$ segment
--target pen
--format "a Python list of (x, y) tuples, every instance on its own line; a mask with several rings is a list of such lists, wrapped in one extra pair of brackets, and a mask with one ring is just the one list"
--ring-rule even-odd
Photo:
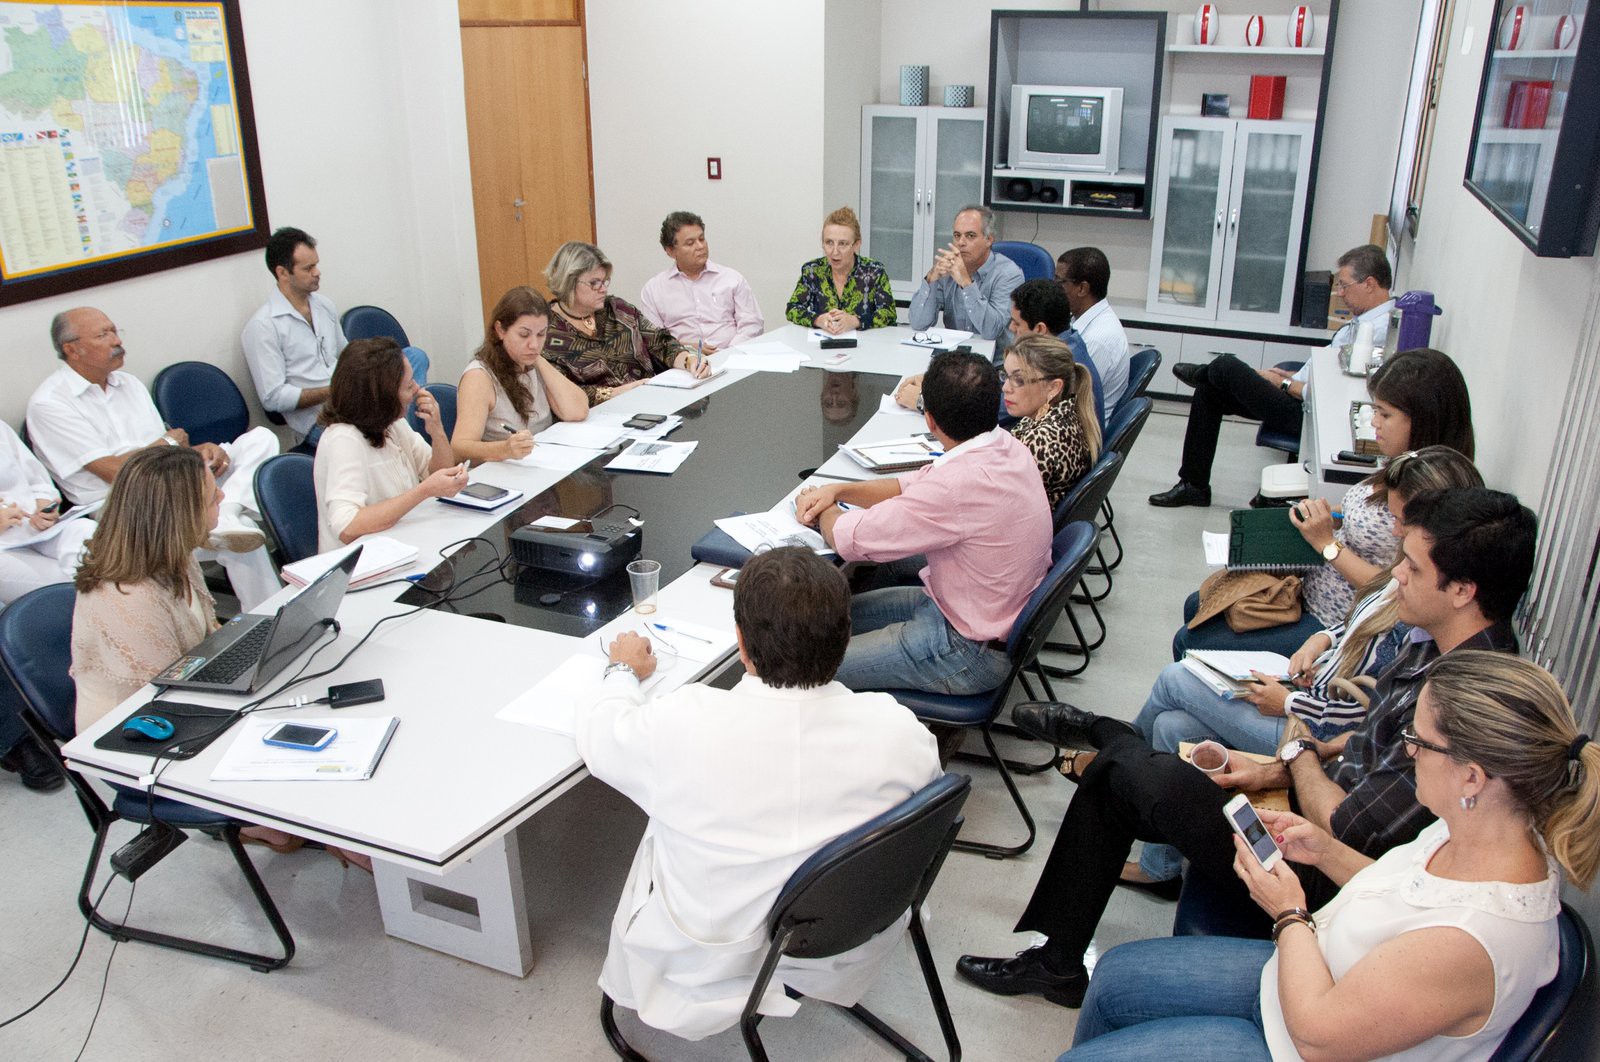
[(697, 641), (708, 645), (715, 644), (709, 639), (703, 638), (664, 624), (658, 623), (651, 623), (650, 626), (659, 631), (668, 632)]
[(510, 434), (515, 434), (522, 429), (518, 429), (506, 422), (499, 422), (498, 428)]

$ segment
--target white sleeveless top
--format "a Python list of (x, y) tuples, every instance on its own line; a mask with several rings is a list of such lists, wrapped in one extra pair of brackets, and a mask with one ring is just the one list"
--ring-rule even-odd
[[(1480, 1030), (1466, 1037), (1437, 1036), (1385, 1058), (1410, 1062), (1473, 1062), (1489, 1059), (1511, 1026), (1520, 1018), (1537, 990), (1555, 977), (1558, 964), (1558, 932), (1555, 920), (1560, 910), (1560, 870), (1549, 856), (1547, 877), (1538, 883), (1465, 882), (1436, 877), (1426, 870), (1429, 860), (1450, 835), (1441, 820), (1426, 828), (1414, 841), (1396, 848), (1356, 874), (1316, 916), (1316, 938), (1336, 982), (1376, 947), (1406, 932), (1441, 926), (1456, 927), (1472, 935), (1490, 956), (1496, 978), (1493, 1012)], [(1301, 1060), (1286, 1029), (1278, 993), (1278, 957), (1276, 952), (1262, 970), (1260, 1000), (1265, 1037), (1274, 1061)]]
[(544, 386), (535, 367), (520, 374), (534, 399), (534, 407), (526, 419), (519, 414), (497, 379), (479, 359), (473, 358), (463, 372), (463, 381), (468, 372), (479, 371), (485, 373), (493, 388), (495, 403), (485, 423), (482, 441), (499, 441), (512, 435), (501, 426), (506, 425), (535, 434), (553, 425), (554, 418)]

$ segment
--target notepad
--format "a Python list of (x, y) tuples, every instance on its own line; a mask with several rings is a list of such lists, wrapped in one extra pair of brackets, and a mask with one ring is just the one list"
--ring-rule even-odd
[(703, 377), (697, 377), (683, 369), (669, 369), (645, 380), (648, 385), (681, 389), (693, 389), (702, 386), (726, 372), (726, 367), (713, 366), (709, 374)]
[[(575, 734), (577, 713), (580, 707), (588, 708), (600, 700), (603, 672), (609, 661), (595, 656), (579, 655), (569, 658), (541, 681), (515, 698), (497, 713), (495, 718), (569, 737)], [(643, 690), (650, 689), (658, 682), (666, 669), (661, 662), (653, 675), (639, 686)]]
[(1191, 650), (1186, 651), (1182, 664), (1220, 695), (1231, 699), (1255, 687), (1254, 671), (1280, 680), (1288, 677), (1290, 664), (1288, 659), (1280, 654), (1264, 651)]
[(398, 717), (340, 716), (292, 719), (295, 723), (333, 728), (338, 732), (334, 740), (322, 750), (291, 749), (264, 744), (263, 738), (286, 720), (280, 717), (247, 719), (209, 776), (214, 781), (355, 781), (372, 777), (399, 723)]
[[(411, 566), (418, 556), (418, 549), (395, 539), (373, 534), (360, 541), (362, 551), (351, 577), (349, 588), (354, 589), (380, 581), (383, 577)], [(352, 545), (321, 553), (284, 566), (281, 571), (284, 580), (294, 586), (306, 586), (334, 567), (356, 546)]]
[(1288, 508), (1237, 509), (1230, 513), (1230, 534), (1227, 566), (1229, 570), (1301, 570), (1320, 567), (1325, 560), (1305, 539), (1291, 521)]

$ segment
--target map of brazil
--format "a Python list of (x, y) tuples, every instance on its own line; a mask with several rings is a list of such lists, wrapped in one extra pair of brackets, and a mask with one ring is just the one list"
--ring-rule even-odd
[(253, 221), (223, 7), (219, 4), (108, 3), (0, 3), (0, 281), (33, 276), (251, 230)]

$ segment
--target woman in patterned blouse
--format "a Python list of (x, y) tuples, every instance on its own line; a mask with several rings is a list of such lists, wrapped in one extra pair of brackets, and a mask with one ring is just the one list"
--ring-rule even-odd
[(1089, 370), (1075, 362), (1068, 344), (1052, 336), (1030, 333), (1007, 349), (1001, 379), (1003, 401), (1008, 414), (1022, 418), (1010, 429), (1016, 438), (1027, 446), (1037, 462), (1052, 510), (1093, 466), (1102, 444)]
[(677, 367), (702, 378), (710, 373), (710, 364), (700, 353), (690, 350), (624, 300), (608, 295), (613, 267), (601, 250), (592, 244), (574, 241), (559, 246), (544, 273), (555, 300), (542, 355), (582, 388), (592, 406), (639, 386), (660, 372)]
[(861, 239), (860, 223), (852, 209), (842, 206), (825, 219), (822, 231), (822, 243), (825, 255), (802, 266), (798, 282), (786, 309), (786, 318), (795, 324), (816, 327), (833, 335), (857, 329), (891, 326), (897, 324), (897, 312), (887, 272), (878, 262), (858, 255)]

